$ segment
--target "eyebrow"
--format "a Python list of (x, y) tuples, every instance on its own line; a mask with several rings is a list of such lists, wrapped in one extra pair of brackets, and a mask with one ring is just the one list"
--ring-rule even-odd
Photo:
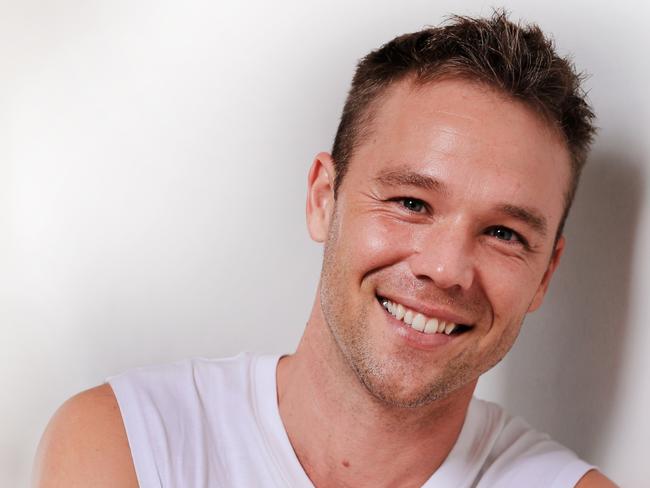
[(498, 211), (518, 220), (529, 226), (543, 236), (546, 236), (548, 227), (546, 218), (533, 209), (525, 207), (509, 204), (502, 204), (497, 207)]
[(424, 189), (445, 193), (447, 192), (446, 185), (436, 178), (413, 171), (402, 169), (384, 169), (373, 179), (377, 182), (384, 185), (407, 186), (412, 186)]

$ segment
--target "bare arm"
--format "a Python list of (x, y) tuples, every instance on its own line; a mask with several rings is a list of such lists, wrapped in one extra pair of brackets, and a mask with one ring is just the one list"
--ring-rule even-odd
[(576, 488), (617, 488), (617, 485), (615, 484), (600, 472), (594, 469), (589, 471), (580, 479), (576, 485)]
[(34, 466), (33, 487), (38, 488), (115, 487), (138, 487), (137, 480), (121, 415), (113, 391), (107, 383), (76, 395), (62, 405), (54, 415), (47, 427), (40, 442)]

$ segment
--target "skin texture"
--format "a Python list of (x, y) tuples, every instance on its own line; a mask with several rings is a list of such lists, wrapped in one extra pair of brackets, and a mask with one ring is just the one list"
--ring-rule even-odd
[[(443, 462), (458, 437), (478, 376), (498, 362), (513, 344), (525, 314), (539, 308), (562, 252), (565, 240), (554, 240), (569, 176), (569, 155), (557, 133), (528, 108), (487, 88), (461, 80), (446, 80), (419, 87), (405, 80), (391, 87), (376, 111), (369, 138), (356, 150), (336, 200), (333, 193), (334, 166), (330, 155), (321, 152), (314, 161), (308, 179), (307, 222), (312, 239), (326, 243), (322, 274), (312, 312), (296, 353), (281, 359), (277, 370), (279, 408), (289, 439), (307, 475), (317, 487), (420, 487)], [(109, 486), (138, 486), (120, 413), (110, 386), (104, 385), (72, 398), (57, 412), (44, 434), (35, 466), (35, 487)], [(432, 316), (469, 325), (470, 330), (431, 345), (411, 338), (378, 303), (378, 294)], [(588, 472), (577, 486), (582, 488), (615, 486), (597, 471)]]
[(126, 488), (138, 486), (137, 480), (123, 423), (115, 397), (109, 385), (105, 384), (76, 395), (63, 404), (55, 414), (46, 429), (39, 445), (34, 467), (33, 486), (40, 488), (68, 488), (85, 487), (108, 488), (121, 487)]

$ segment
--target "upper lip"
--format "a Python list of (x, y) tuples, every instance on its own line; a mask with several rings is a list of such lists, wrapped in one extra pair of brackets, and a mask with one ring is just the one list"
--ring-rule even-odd
[(445, 309), (429, 305), (420, 301), (414, 300), (410, 298), (400, 297), (378, 293), (378, 296), (395, 303), (401, 304), (405, 307), (413, 311), (421, 314), (429, 318), (434, 318), (448, 322), (452, 322), (459, 325), (465, 325), (470, 326), (474, 323), (469, 319), (461, 315)]

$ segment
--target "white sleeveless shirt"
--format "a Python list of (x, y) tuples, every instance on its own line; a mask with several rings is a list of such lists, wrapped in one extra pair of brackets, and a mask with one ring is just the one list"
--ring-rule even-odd
[[(139, 484), (143, 488), (234, 487), (238, 488), (281, 487), (314, 488), (295, 455), (283, 425), (277, 404), (276, 369), (279, 356), (261, 356), (241, 354), (233, 358), (212, 360), (195, 359), (169, 365), (137, 369), (108, 379), (117, 399), (124, 423)], [(494, 403), (473, 399), (457, 442), (444, 462), (423, 486), (427, 488), (447, 487), (506, 488), (571, 488), (592, 466), (579, 459), (574, 453), (529, 427), (522, 419), (510, 416)]]

